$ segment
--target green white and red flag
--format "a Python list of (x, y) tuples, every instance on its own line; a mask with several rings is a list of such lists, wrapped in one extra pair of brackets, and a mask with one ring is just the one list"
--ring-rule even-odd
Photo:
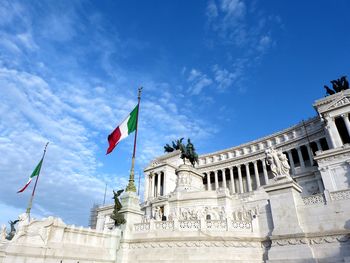
[(107, 154), (111, 153), (113, 150), (121, 140), (125, 139), (128, 135), (135, 131), (137, 127), (137, 120), (139, 103), (137, 105), (125, 119), (108, 137), (109, 146), (106, 153)]
[(39, 176), (41, 168), (43, 162), (43, 158), (42, 158), (30, 176), (25, 186), (19, 190), (18, 191), (17, 193), (23, 192), (29, 185), (34, 177), (35, 177)]

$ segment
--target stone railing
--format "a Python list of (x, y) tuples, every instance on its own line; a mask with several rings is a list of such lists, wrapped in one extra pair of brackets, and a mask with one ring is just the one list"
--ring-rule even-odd
[(162, 221), (158, 222), (155, 222), (155, 229), (160, 230), (172, 230), (170, 231), (174, 230), (174, 221)]
[(208, 230), (223, 231), (227, 231), (227, 220), (207, 220), (206, 223), (206, 227)]
[(252, 226), (251, 222), (247, 221), (234, 221), (232, 220), (231, 222), (233, 229), (243, 230), (247, 229), (251, 229), (252, 227)]
[(323, 193), (318, 194), (305, 197), (302, 198), (304, 205), (309, 205), (324, 204), (322, 205), (326, 204), (326, 202), (325, 197)]
[(350, 199), (350, 189), (345, 189), (347, 190), (343, 190), (332, 192), (330, 192), (330, 196), (332, 201), (343, 200)]
[(252, 221), (240, 221), (229, 219), (224, 220), (184, 220), (164, 221), (160, 221), (150, 220), (149, 222), (143, 223), (134, 224), (134, 231), (139, 233), (146, 232), (163, 231), (161, 232), (168, 231), (214, 231), (243, 232), (252, 232)]
[(134, 224), (134, 230), (137, 232), (148, 232), (150, 229), (150, 223), (137, 223), (139, 224)]

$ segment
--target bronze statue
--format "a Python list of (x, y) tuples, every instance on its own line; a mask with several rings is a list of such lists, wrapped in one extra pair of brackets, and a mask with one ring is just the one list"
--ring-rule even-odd
[(328, 95), (332, 95), (336, 93), (341, 92), (341, 91), (349, 89), (349, 83), (346, 76), (342, 76), (341, 78), (334, 80), (330, 81), (332, 85), (332, 89), (331, 90), (328, 86), (324, 85), (324, 87), (326, 90), (326, 94)]
[(173, 147), (172, 147), (168, 144), (167, 143), (164, 147), (165, 152), (172, 152), (176, 150), (180, 150), (181, 154), (180, 158), (183, 159), (183, 160), (185, 164), (185, 159), (188, 159), (194, 168), (196, 162), (197, 164), (198, 162), (198, 155), (195, 151), (194, 145), (191, 142), (189, 138), (186, 147), (182, 142), (184, 138), (182, 138), (178, 140), (172, 142)]
[(16, 232), (16, 230), (14, 226), (16, 225), (14, 224), (18, 224), (16, 223), (20, 221), (19, 220), (11, 221), (11, 219), (8, 223), (10, 224), (10, 228), (11, 228), (9, 233), (6, 237), (7, 240), (12, 240), (12, 239), (14, 236)]
[(164, 151), (169, 153), (177, 150), (180, 150), (180, 148), (182, 144), (182, 142), (184, 138), (180, 138), (179, 140), (173, 141), (172, 142), (172, 146), (171, 146), (168, 144), (167, 143), (164, 147)]
[(119, 190), (116, 192), (113, 190), (114, 197), (113, 198), (115, 202), (113, 213), (112, 212), (111, 219), (113, 219), (115, 222), (115, 226), (119, 226), (126, 223), (126, 220), (125, 220), (123, 215), (119, 213), (119, 212), (122, 207), (121, 203), (120, 202), (118, 197), (119, 197), (124, 190), (122, 189), (123, 190)]

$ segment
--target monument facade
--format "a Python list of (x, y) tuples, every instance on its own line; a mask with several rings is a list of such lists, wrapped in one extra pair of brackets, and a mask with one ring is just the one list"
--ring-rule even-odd
[[(317, 116), (276, 133), (254, 141), (216, 152), (198, 156), (198, 163), (193, 167), (190, 163), (182, 162), (180, 151), (174, 151), (159, 157), (151, 162), (144, 170), (145, 176), (144, 195), (142, 204), (137, 196), (124, 193), (120, 196), (123, 208), (118, 211), (125, 216), (126, 224), (116, 228), (111, 216), (113, 212), (113, 204), (97, 208), (97, 221), (95, 230), (80, 230), (88, 237), (79, 243), (73, 233), (68, 240), (83, 251), (92, 245), (87, 240), (92, 236), (98, 236), (98, 244), (115, 244), (104, 248), (100, 261), (97, 254), (91, 255), (91, 259), (85, 258), (81, 262), (118, 262), (122, 263), (149, 262), (241, 262), (289, 262), (298, 263), (321, 262), (350, 262), (350, 90), (346, 89), (316, 101), (313, 105), (317, 112)], [(0, 247), (0, 262), (59, 262), (52, 259), (52, 252), (56, 248), (51, 246), (51, 254), (37, 250), (47, 258), (40, 261), (23, 261), (30, 249), (23, 251), (18, 248), (17, 233), (12, 241), (6, 241), (2, 239)], [(68, 247), (66, 262), (77, 262)], [(17, 261), (12, 258), (17, 250)], [(68, 225), (66, 231), (73, 232)]]

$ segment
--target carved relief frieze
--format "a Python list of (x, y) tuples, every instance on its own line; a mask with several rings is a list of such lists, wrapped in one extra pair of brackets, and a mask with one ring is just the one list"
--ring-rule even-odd
[(121, 248), (137, 249), (141, 249), (148, 248), (146, 249), (155, 248), (171, 248), (188, 247), (192, 248), (199, 247), (225, 247), (248, 248), (261, 248), (261, 242), (255, 241), (242, 241), (230, 240), (228, 241), (163, 241), (145, 242), (125, 243), (121, 244)]
[(315, 237), (310, 237), (306, 238), (306, 237), (295, 238), (275, 239), (271, 241), (271, 247), (281, 246), (298, 245), (306, 245), (304, 244), (315, 245), (329, 243), (350, 243), (350, 234), (343, 234), (339, 235), (334, 235)]
[(334, 109), (338, 107), (344, 106), (345, 105), (350, 104), (350, 97), (344, 97), (340, 99), (331, 105), (328, 109), (329, 110)]

